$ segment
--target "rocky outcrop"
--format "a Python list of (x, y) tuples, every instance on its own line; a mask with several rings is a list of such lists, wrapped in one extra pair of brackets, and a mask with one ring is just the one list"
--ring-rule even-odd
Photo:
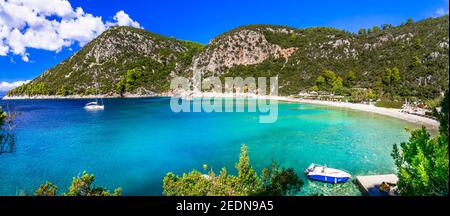
[(205, 74), (209, 75), (218, 76), (226, 71), (226, 69), (239, 65), (252, 65), (261, 63), (271, 57), (288, 59), (298, 48), (294, 47), (283, 49), (281, 46), (268, 42), (263, 33), (252, 30), (243, 29), (213, 40), (208, 46), (206, 50), (194, 58), (193, 60), (196, 64), (192, 65), (197, 67), (192, 69), (195, 71), (200, 71)]

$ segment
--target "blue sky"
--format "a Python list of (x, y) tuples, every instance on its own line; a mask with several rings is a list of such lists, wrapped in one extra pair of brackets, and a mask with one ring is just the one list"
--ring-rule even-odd
[[(429, 17), (448, 13), (448, 0), (430, 0), (426, 1), (400, 0), (359, 1), (355, 0), (331, 1), (284, 0), (275, 1), (261, 0), (257, 1), (233, 0), (224, 1), (214, 0), (179, 0), (130, 0), (126, 1), (116, 0), (68, 0), (74, 11), (80, 6), (86, 14), (90, 14), (95, 17), (101, 17), (103, 23), (112, 22), (121, 23), (114, 17), (118, 11), (123, 11), (134, 21), (147, 30), (168, 36), (205, 43), (219, 34), (238, 26), (250, 24), (272, 24), (287, 25), (300, 28), (316, 26), (325, 26), (354, 31), (362, 27), (370, 27), (387, 23), (398, 25), (410, 17), (414, 20), (419, 20)], [(4, 81), (9, 82), (32, 79), (71, 55), (80, 48), (78, 36), (67, 36), (64, 41), (72, 41), (72, 45), (63, 47), (57, 50), (51, 48), (51, 38), (44, 43), (50, 43), (43, 48), (36, 48), (39, 44), (25, 46), (24, 50), (10, 48), (8, 53), (0, 54), (0, 83)], [(55, 15), (51, 15), (48, 19), (61, 20)], [(19, 30), (26, 32), (28, 25)], [(2, 24), (1, 20), (2, 16), (0, 7), (0, 29)]]

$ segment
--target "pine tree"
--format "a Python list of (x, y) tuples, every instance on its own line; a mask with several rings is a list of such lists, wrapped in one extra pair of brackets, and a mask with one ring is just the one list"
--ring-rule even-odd
[(256, 191), (258, 186), (258, 177), (256, 173), (252, 167), (250, 163), (250, 159), (247, 151), (247, 147), (244, 143), (241, 148), (240, 158), (238, 163), (236, 164), (236, 168), (238, 171), (238, 181), (239, 181), (243, 191), (244, 191), (248, 194), (250, 194)]

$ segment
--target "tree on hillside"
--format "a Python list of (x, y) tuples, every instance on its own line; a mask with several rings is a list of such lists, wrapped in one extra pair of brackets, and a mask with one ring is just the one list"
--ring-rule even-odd
[(399, 82), (401, 78), (399, 69), (397, 67), (389, 68), (386, 67), (385, 70), (383, 81), (383, 83), (387, 86), (394, 84)]
[(361, 28), (358, 30), (358, 34), (361, 35), (365, 35), (367, 33), (365, 28)]
[(408, 142), (404, 142), (400, 144), (400, 150), (395, 143), (393, 149), (392, 156), (398, 171), (399, 182), (398, 183), (398, 188), (401, 195), (412, 196), (447, 195), (448, 196), (449, 164), (448, 139), (448, 90), (445, 96), (447, 99), (443, 101), (442, 106), (443, 108), (439, 117), (441, 124), (439, 136), (432, 138), (425, 127), (412, 131), (411, 136)]
[(412, 18), (408, 18), (407, 20), (407, 24), (412, 24), (413, 23), (413, 19)]
[(73, 91), (64, 85), (62, 85), (60, 89), (57, 91), (57, 95), (66, 96), (70, 95), (74, 92)]
[(328, 91), (332, 91), (335, 93), (341, 93), (343, 88), (343, 79), (335, 74), (332, 70), (325, 69), (322, 74), (317, 77), (316, 82), (318, 89)]
[(349, 70), (347, 76), (346, 81), (346, 85), (347, 87), (351, 87), (355, 85), (356, 83), (356, 78), (357, 80), (355, 72), (353, 70)]
[(374, 33), (379, 31), (381, 29), (377, 26), (375, 26), (374, 25), (373, 30)]
[(134, 68), (136, 69), (128, 70), (127, 72), (125, 80), (125, 87), (127, 92), (131, 92), (136, 89), (136, 88), (142, 77), (142, 69), (140, 68)]
[(322, 87), (325, 83), (325, 78), (321, 75), (319, 75), (316, 79), (316, 83), (318, 87)]
[(343, 79), (341, 77), (337, 77), (333, 82), (332, 84), (332, 88), (333, 92), (337, 93), (341, 93), (341, 92), (343, 88)]
[(118, 94), (122, 97), (126, 90), (126, 85), (124, 80), (122, 78), (116, 85), (116, 90)]
[(325, 69), (323, 73), (323, 75), (325, 82), (328, 86), (332, 86), (335, 81), (337, 77), (336, 75), (333, 71)]

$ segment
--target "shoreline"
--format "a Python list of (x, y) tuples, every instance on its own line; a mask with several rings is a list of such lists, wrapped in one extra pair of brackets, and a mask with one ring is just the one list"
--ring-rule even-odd
[[(265, 99), (289, 102), (298, 103), (318, 105), (351, 109), (354, 110), (378, 114), (406, 121), (412, 123), (425, 126), (432, 129), (439, 129), (439, 122), (433, 119), (402, 112), (400, 109), (377, 107), (373, 105), (343, 102), (316, 100), (297, 98), (286, 96), (260, 96), (253, 94), (235, 94), (213, 93), (200, 93), (198, 94), (182, 94), (181, 97), (189, 99), (196, 98), (211, 98), (215, 97), (222, 98), (242, 98), (261, 99)], [(72, 99), (88, 99), (103, 98), (107, 99), (118, 98), (141, 98), (164, 97), (171, 97), (175, 94), (167, 93), (155, 94), (143, 95), (131, 94), (121, 97), (118, 95), (95, 95), (83, 96), (79, 95), (63, 96), (13, 96), (15, 97), (4, 96), (1, 100), (39, 100)]]
[(437, 130), (441, 124), (437, 120), (412, 114), (401, 112), (401, 109), (386, 108), (382, 107), (377, 107), (373, 105), (361, 104), (352, 103), (346, 102), (324, 101), (319, 100), (297, 99), (291, 100), (293, 99), (283, 100), (284, 101), (295, 102), (299, 103), (319, 105), (335, 107), (344, 108), (360, 111), (378, 114), (394, 118), (403, 120), (414, 124), (426, 126), (428, 128)]

